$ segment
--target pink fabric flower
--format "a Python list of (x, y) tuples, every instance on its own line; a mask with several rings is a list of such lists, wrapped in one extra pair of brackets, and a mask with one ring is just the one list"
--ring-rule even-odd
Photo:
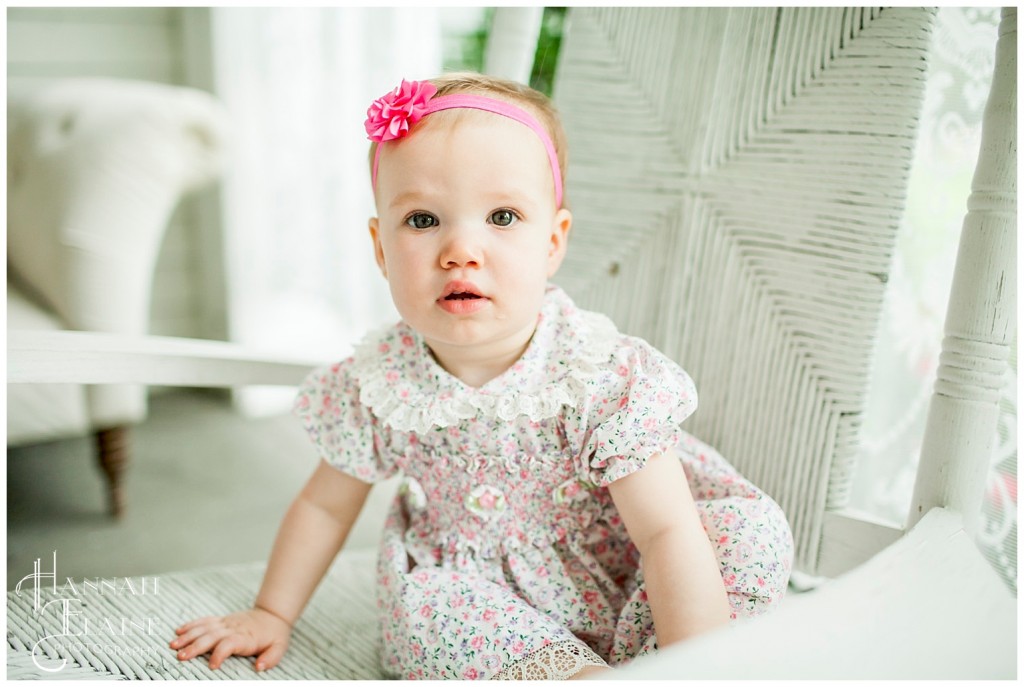
[(500, 516), (508, 507), (503, 493), (490, 485), (480, 485), (467, 494), (464, 501), (466, 509), (484, 519)]
[(437, 90), (432, 83), (424, 81), (407, 81), (403, 79), (401, 85), (389, 93), (375, 100), (367, 111), (367, 118), (364, 124), (369, 140), (383, 142), (403, 137), (409, 133), (410, 127), (423, 117), (426, 104)]
[(553, 494), (553, 499), (555, 504), (562, 504), (576, 499), (582, 495), (583, 485), (576, 479), (570, 479), (556, 488)]

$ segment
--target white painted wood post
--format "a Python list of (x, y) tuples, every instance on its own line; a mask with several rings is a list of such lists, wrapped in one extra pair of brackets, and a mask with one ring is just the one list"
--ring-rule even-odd
[(1016, 8), (1004, 8), (999, 28), (994, 75), (983, 121), (982, 142), (962, 231), (945, 325), (945, 335), (908, 523), (911, 528), (933, 507), (946, 506), (962, 514), (967, 532), (976, 534), (985, 484), (996, 435), (1001, 389), (1005, 385), (1009, 347), (1016, 325), (1016, 39)]
[(488, 75), (510, 79), (525, 84), (529, 84), (532, 67), (543, 16), (543, 7), (501, 7), (495, 9), (485, 55), (484, 72)]

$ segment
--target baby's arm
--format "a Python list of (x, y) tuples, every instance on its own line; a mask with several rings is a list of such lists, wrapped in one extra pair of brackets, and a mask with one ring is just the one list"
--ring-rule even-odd
[(257, 656), (256, 670), (266, 670), (277, 664), (285, 652), (292, 627), (343, 544), (366, 499), (372, 485), (359, 481), (322, 461), (289, 508), (279, 529), (259, 594), (252, 609), (222, 617), (206, 617), (187, 623), (176, 630), (178, 637), (169, 644), (177, 650), (179, 660), (187, 660), (212, 650), (209, 666), (216, 670), (230, 655)]
[(648, 599), (660, 648), (726, 624), (730, 616), (730, 608), (714, 551), (701, 522), (680, 461), (673, 451), (650, 458), (645, 467), (610, 484), (609, 491), (631, 538), (639, 550)]

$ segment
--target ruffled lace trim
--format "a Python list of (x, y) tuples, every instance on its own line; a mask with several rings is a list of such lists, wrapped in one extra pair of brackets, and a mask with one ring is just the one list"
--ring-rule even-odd
[[(391, 327), (370, 337), (355, 349), (352, 372), (360, 387), (359, 402), (369, 407), (381, 422), (395, 430), (422, 433), (434, 427), (444, 428), (477, 416), (508, 422), (523, 415), (534, 423), (556, 416), (564, 407), (577, 408), (587, 381), (610, 359), (620, 342), (618, 330), (608, 317), (598, 314), (579, 310), (561, 290), (552, 288), (542, 310), (543, 318), (527, 351), (516, 365), (498, 378), (501, 382), (478, 388), (468, 387), (454, 377), (439, 381), (431, 371), (432, 367), (444, 372), (433, 360), (419, 336), (406, 326)], [(544, 366), (551, 360), (562, 363), (554, 373)]]
[(522, 659), (502, 669), (491, 679), (498, 680), (564, 680), (575, 675), (588, 666), (607, 667), (607, 663), (585, 644), (571, 640), (549, 644), (528, 654)]

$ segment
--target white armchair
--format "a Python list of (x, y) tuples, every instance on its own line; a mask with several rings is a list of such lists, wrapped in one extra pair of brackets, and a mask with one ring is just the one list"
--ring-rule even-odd
[[(138, 335), (148, 332), (154, 267), (171, 214), (183, 194), (213, 179), (220, 169), (227, 126), (225, 111), (211, 95), (193, 89), (146, 82), (109, 79), (11, 82), (8, 89), (7, 330), (83, 330)], [(124, 505), (120, 482), (127, 458), (126, 428), (146, 416), (146, 389), (139, 385), (8, 385), (7, 442), (11, 446), (96, 432), (101, 466), (107, 477), (113, 513), (121, 515)]]

